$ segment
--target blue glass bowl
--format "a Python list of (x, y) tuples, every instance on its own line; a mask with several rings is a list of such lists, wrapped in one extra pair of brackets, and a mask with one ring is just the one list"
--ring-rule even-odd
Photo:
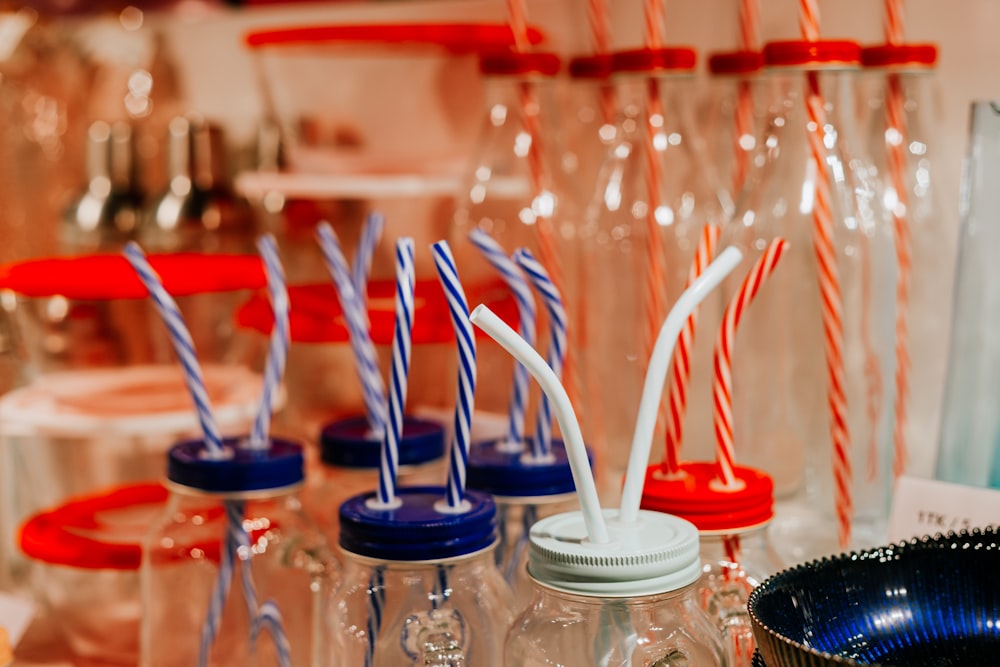
[(769, 667), (828, 667), (848, 665), (879, 665), (883, 667), (1000, 666), (1000, 535), (994, 529), (941, 535), (814, 561), (780, 572), (764, 582), (751, 593), (748, 605), (754, 636), (762, 658)]

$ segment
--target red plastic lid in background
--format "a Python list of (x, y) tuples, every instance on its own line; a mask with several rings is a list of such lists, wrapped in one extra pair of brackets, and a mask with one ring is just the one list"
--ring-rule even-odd
[[(511, 48), (516, 44), (509, 24), (471, 23), (403, 23), (395, 24), (329, 25), (292, 27), (255, 31), (247, 34), (244, 39), (247, 46), (254, 49), (272, 47), (335, 44), (361, 44), (440, 48), (448, 52), (457, 54), (474, 53)], [(531, 44), (540, 44), (543, 40), (543, 34), (535, 28), (528, 28), (528, 39)]]
[[(289, 286), (290, 306), (290, 332), (292, 341), (300, 343), (344, 343), (350, 339), (336, 290), (331, 283)], [(414, 345), (452, 343), (454, 338), (447, 301), (439, 282), (434, 279), (416, 280), (415, 286), (412, 340)], [(392, 341), (395, 323), (395, 280), (375, 280), (368, 284), (368, 309), (372, 340), (377, 345), (389, 345)], [(490, 283), (464, 286), (471, 309), (483, 302), (502, 319), (516, 329), (518, 319), (516, 303), (504, 283), (498, 280)], [(237, 326), (269, 335), (273, 322), (273, 312), (267, 296), (260, 291), (237, 309), (236, 318)], [(484, 338), (484, 334), (476, 327), (477, 338)]]
[[(125, 257), (121, 255), (90, 255), (88, 256), (38, 259), (11, 263), (0, 267), (0, 290), (6, 289), (26, 297), (44, 297), (59, 296), (80, 300), (134, 299), (148, 298), (148, 292)], [(219, 255), (181, 253), (165, 255), (150, 255), (148, 259), (153, 268), (159, 275), (167, 291), (174, 296), (179, 296), (262, 288), (266, 286), (266, 278), (260, 257), (253, 255)]]
[(714, 75), (736, 75), (757, 73), (764, 68), (764, 57), (762, 52), (756, 51), (738, 50), (740, 51), (719, 52), (711, 54), (708, 59), (708, 71)]
[(860, 64), (860, 47), (858, 43), (850, 40), (824, 40), (814, 41), (794, 40), (769, 42), (763, 47), (764, 65), (769, 67), (853, 67)]
[(561, 59), (557, 54), (544, 52), (495, 51), (483, 54), (480, 59), (480, 70), (483, 75), (509, 76), (532, 74), (546, 76), (555, 76), (560, 72), (562, 65)]
[[(26, 556), (45, 563), (87, 569), (138, 570), (142, 557), (142, 548), (137, 538), (130, 541), (114, 541), (109, 538), (111, 533), (131, 533), (134, 539), (140, 536), (149, 528), (148, 520), (163, 509), (169, 494), (163, 485), (156, 483), (147, 483), (122, 487), (104, 493), (75, 499), (59, 507), (33, 516), (20, 528), (19, 545)], [(113, 531), (102, 523), (101, 516), (119, 510), (136, 510), (135, 521), (130, 527), (116, 526)]]
[(929, 43), (925, 44), (882, 44), (861, 48), (861, 62), (864, 67), (871, 68), (931, 68), (936, 66), (938, 58), (938, 47), (934, 44)]
[(568, 68), (569, 75), (574, 78), (583, 79), (604, 79), (609, 77), (612, 71), (612, 58), (610, 54), (592, 54), (590, 55), (574, 57), (569, 61)]
[(719, 489), (713, 482), (717, 477), (717, 467), (715, 463), (701, 462), (680, 464), (683, 475), (675, 479), (664, 479), (660, 465), (650, 466), (647, 471), (641, 504), (643, 509), (673, 514), (692, 522), (699, 530), (708, 532), (745, 530), (765, 524), (773, 518), (773, 479), (768, 475), (755, 469), (738, 466), (734, 469), (735, 476), (744, 484), (742, 489), (731, 492)]
[(643, 49), (620, 51), (612, 54), (612, 68), (614, 72), (693, 71), (697, 62), (697, 52), (691, 47), (670, 47), (657, 49)]

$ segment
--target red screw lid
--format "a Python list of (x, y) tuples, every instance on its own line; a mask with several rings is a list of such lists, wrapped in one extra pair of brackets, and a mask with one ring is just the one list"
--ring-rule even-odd
[(883, 44), (866, 47), (861, 49), (861, 61), (863, 66), (867, 68), (931, 68), (937, 64), (938, 54), (937, 45), (928, 43), (926, 44)]
[[(121, 255), (89, 255), (87, 256), (34, 259), (0, 266), (0, 289), (8, 289), (22, 296), (35, 297), (63, 296), (70, 299), (89, 300), (130, 299), (148, 298), (148, 292), (125, 257)], [(266, 278), (260, 258), (254, 255), (221, 255), (179, 253), (164, 255), (149, 255), (149, 262), (159, 275), (167, 291), (175, 296), (254, 289), (266, 287)]]
[[(513, 32), (508, 24), (472, 23), (449, 23), (405, 24), (325, 25), (292, 27), (255, 31), (245, 35), (245, 43), (252, 49), (271, 47), (336, 44), (368, 44), (384, 46), (423, 47), (440, 48), (452, 53), (476, 53), (513, 47), (515, 43)], [(532, 45), (543, 42), (543, 34), (535, 28), (528, 28), (528, 40)]]
[(860, 64), (860, 47), (856, 42), (847, 40), (833, 40), (805, 41), (797, 40), (795, 41), (779, 41), (767, 43), (763, 48), (764, 64), (768, 67), (811, 67), (822, 68), (853, 67)]
[(696, 65), (697, 59), (696, 51), (689, 47), (670, 47), (657, 49), (643, 49), (620, 51), (612, 54), (612, 66), (613, 72), (693, 71)]
[(553, 53), (539, 52), (496, 51), (484, 54), (480, 57), (480, 70), (484, 75), (507, 76), (534, 74), (545, 76), (554, 76), (558, 74), (562, 66), (559, 56)]
[(593, 55), (578, 56), (571, 59), (568, 66), (568, 70), (571, 77), (583, 79), (605, 79), (611, 74), (612, 68), (612, 58), (610, 54), (591, 54)]
[(714, 75), (732, 75), (749, 74), (758, 72), (764, 67), (764, 58), (762, 52), (756, 51), (738, 50), (740, 51), (720, 52), (710, 54), (708, 61), (708, 71)]
[[(343, 343), (349, 341), (349, 333), (336, 290), (331, 283), (294, 285), (288, 288), (290, 303), (290, 333), (292, 341), (304, 343)], [(412, 341), (415, 345), (451, 343), (454, 339), (447, 300), (438, 281), (434, 279), (422, 279), (415, 282), (415, 303)], [(372, 280), (368, 287), (368, 311), (372, 340), (377, 345), (391, 345), (395, 323), (395, 280)], [(505, 321), (517, 327), (517, 304), (501, 280), (484, 284), (465, 286), (470, 304), (485, 303)], [(273, 312), (269, 300), (265, 294), (258, 292), (236, 310), (236, 326), (268, 335), (273, 325)], [(477, 338), (485, 338), (485, 334), (476, 328)]]
[(769, 475), (751, 468), (738, 466), (734, 468), (735, 477), (745, 485), (737, 491), (724, 491), (713, 483), (717, 478), (715, 462), (688, 462), (681, 465), (682, 475), (668, 479), (664, 478), (660, 465), (650, 466), (647, 471), (641, 505), (645, 509), (667, 513), (682, 517), (692, 523), (701, 531), (731, 531), (747, 529), (764, 524), (773, 517), (773, 481)]

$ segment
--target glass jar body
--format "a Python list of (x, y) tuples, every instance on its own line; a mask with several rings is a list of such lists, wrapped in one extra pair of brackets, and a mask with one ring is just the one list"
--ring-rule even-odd
[(382, 667), (409, 665), (468, 665), (501, 666), (503, 638), (513, 614), (511, 593), (495, 565), (491, 548), (465, 556), (437, 561), (405, 562), (379, 560), (344, 552), (343, 579), (332, 598), (331, 621), (332, 655), (337, 664)]
[(536, 591), (531, 603), (514, 622), (507, 636), (504, 653), (504, 664), (519, 667), (539, 667), (555, 665), (600, 665), (610, 667), (627, 667), (643, 665), (695, 665), (707, 667), (726, 664), (718, 631), (697, 602), (694, 585), (667, 593), (631, 598), (597, 598), (557, 591), (536, 583)]
[[(275, 632), (262, 632), (255, 617), (266, 604), (276, 605), (289, 648), (292, 666), (329, 665), (328, 636), (325, 625), (325, 603), (336, 578), (336, 566), (321, 534), (304, 515), (296, 492), (284, 491), (222, 496), (203, 493), (184, 487), (175, 487), (161, 520), (154, 526), (144, 546), (143, 562), (140, 573), (144, 608), (141, 630), (141, 666), (154, 667), (208, 665), (272, 665), (279, 659)], [(242, 528), (249, 542), (234, 549), (231, 567), (227, 567), (224, 550), (229, 549), (227, 512), (235, 508), (242, 511)], [(209, 617), (218, 627), (205, 662), (199, 660)], [(213, 607), (216, 588), (220, 585), (229, 585), (220, 607)]]

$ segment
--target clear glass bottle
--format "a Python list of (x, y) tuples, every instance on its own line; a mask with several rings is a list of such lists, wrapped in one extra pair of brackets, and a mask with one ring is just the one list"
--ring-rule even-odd
[[(735, 358), (732, 375), (755, 390), (736, 403), (733, 416), (739, 463), (765, 471), (773, 478), (779, 505), (771, 527), (773, 542), (785, 561), (792, 562), (884, 542), (892, 482), (893, 347), (896, 276), (892, 233), (871, 166), (858, 150), (853, 101), (860, 50), (856, 43), (840, 41), (802, 42), (772, 42), (764, 47), (765, 64), (779, 96), (778, 113), (771, 118), (760, 146), (765, 162), (723, 234), (721, 244), (743, 248), (746, 264), (754, 262), (770, 240), (780, 236), (789, 242), (789, 254), (740, 325), (740, 344), (755, 352)], [(737, 289), (736, 278), (729, 281), (730, 291)]]
[(951, 309), (957, 224), (941, 201), (943, 171), (938, 168), (935, 132), (939, 127), (936, 81), (937, 48), (930, 44), (883, 45), (863, 48), (862, 59), (868, 91), (867, 96), (867, 142), (884, 196), (884, 205), (892, 217), (900, 272), (897, 278), (897, 337), (896, 394), (894, 441), (899, 450), (893, 465), (897, 474), (932, 475), (942, 406), (950, 320), (942, 315)]
[(330, 637), (325, 624), (325, 606), (336, 577), (336, 565), (322, 536), (302, 511), (297, 492), (303, 480), (302, 447), (289, 441), (273, 440), (267, 450), (249, 450), (232, 438), (223, 444), (229, 457), (218, 460), (207, 457), (203, 440), (182, 442), (169, 450), (167, 475), (171, 494), (161, 519), (151, 529), (144, 548), (141, 576), (144, 609), (141, 628), (141, 664), (145, 667), (207, 665), (329, 665), (331, 657), (326, 645)]
[[(487, 232), (509, 255), (524, 246), (544, 265), (561, 294), (571, 323), (583, 293), (577, 289), (575, 244), (580, 218), (576, 183), (560, 166), (565, 155), (563, 127), (557, 98), (561, 60), (555, 54), (540, 52), (500, 52), (480, 57), (486, 110), (473, 158), (464, 174), (456, 199), (453, 229), (449, 240), (463, 283), (471, 285), (487, 284), (497, 280), (496, 272), (467, 237), (475, 227)], [(479, 373), (485, 376), (510, 377), (513, 362), (507, 354), (494, 355), (486, 348), (479, 358)], [(577, 327), (568, 326), (568, 354), (563, 371), (572, 399), (579, 394), (575, 356)], [(480, 383), (476, 404), (482, 408), (505, 404), (507, 390), (502, 388), (499, 398), (489, 394), (495, 385)]]
[(717, 468), (714, 463), (688, 462), (681, 464), (681, 476), (665, 478), (659, 466), (650, 466), (645, 482), (641, 505), (644, 509), (674, 514), (692, 522), (699, 530), (702, 574), (697, 586), (697, 598), (702, 607), (716, 623), (723, 638), (729, 667), (750, 667), (755, 645), (747, 605), (750, 592), (766, 578), (782, 569), (781, 561), (769, 542), (767, 527), (773, 517), (773, 481), (765, 473), (740, 466), (734, 468), (734, 475), (742, 486), (731, 492), (716, 484)]
[(528, 549), (528, 538), (531, 526), (539, 519), (578, 508), (578, 501), (565, 447), (561, 441), (553, 441), (551, 447), (552, 460), (537, 462), (525, 456), (525, 448), (508, 442), (504, 439), (473, 443), (469, 453), (467, 468), (467, 486), (492, 495), (497, 505), (498, 525), (500, 540), (496, 552), (496, 564), (514, 592), (515, 608), (522, 609), (534, 594), (527, 571)]
[(701, 575), (697, 529), (682, 518), (641, 510), (635, 523), (619, 523), (616, 511), (605, 510), (610, 544), (596, 544), (580, 538), (587, 534), (580, 512), (558, 514), (536, 523), (532, 528), (529, 570), (536, 586), (532, 602), (514, 622), (508, 634), (504, 651), (504, 664), (525, 667), (553, 665), (596, 665), (620, 667), (635, 665), (696, 665), (707, 667), (726, 664), (719, 632), (698, 602), (696, 583)]
[(757, 142), (761, 136), (771, 98), (768, 78), (763, 75), (763, 55), (758, 51), (729, 51), (710, 54), (707, 64), (709, 73), (700, 129), (707, 146), (707, 152), (714, 166), (721, 186), (727, 189), (730, 198), (734, 203), (738, 200), (750, 177), (757, 151)]
[[(602, 495), (615, 497), (627, 457), (649, 353), (668, 306), (682, 293), (704, 224), (721, 225), (733, 209), (727, 192), (719, 187), (694, 118), (696, 53), (684, 47), (653, 50), (624, 51), (612, 54), (613, 76), (622, 105), (621, 137), (604, 164), (580, 234), (579, 290), (588, 297), (579, 315), (581, 365), (584, 373), (583, 430), (599, 459), (608, 462)], [(710, 369), (692, 371), (691, 411), (708, 413)], [(709, 359), (710, 340), (705, 335), (696, 340), (694, 359)], [(707, 433), (684, 439), (692, 444), (705, 441), (711, 436)]]
[(560, 166), (577, 184), (576, 193), (580, 198), (576, 210), (584, 211), (596, 188), (599, 171), (609, 152), (618, 140), (620, 124), (618, 114), (617, 96), (611, 78), (612, 60), (608, 53), (573, 57), (567, 67), (569, 78), (564, 82), (561, 108), (566, 137), (565, 149)]
[[(303, 503), (307, 512), (316, 522), (331, 544), (336, 544), (339, 538), (339, 510), (342, 503), (350, 497), (377, 487), (378, 481), (382, 441), (369, 437), (367, 421), (363, 416), (326, 424), (320, 434), (319, 456), (321, 464), (311, 479), (307, 480), (303, 495)], [(436, 422), (409, 417), (404, 420), (402, 441), (400, 445), (397, 472), (399, 483), (408, 486), (432, 485), (440, 482), (446, 475), (444, 452), (446, 439), (445, 430)]]
[(953, 324), (948, 363), (939, 447), (937, 455), (936, 477), (941, 480), (973, 486), (1000, 488), (1000, 416), (994, 398), (1000, 394), (1000, 376), (995, 372), (1000, 366), (1000, 350), (994, 334), (1000, 320), (1000, 283), (995, 278), (996, 263), (992, 251), (1000, 241), (1000, 229), (994, 214), (1000, 207), (1000, 189), (996, 188), (993, 176), (1000, 172), (1000, 102), (980, 101), (971, 104), (970, 135), (962, 187), (961, 220), (954, 298), (951, 320)]
[(502, 641), (513, 614), (511, 591), (495, 566), (493, 551), (496, 546), (496, 507), (489, 495), (467, 490), (468, 511), (456, 514), (439, 511), (445, 496), (444, 487), (397, 487), (396, 494), (402, 505), (396, 509), (380, 509), (367, 503), (375, 498), (374, 491), (348, 499), (340, 508), (340, 542), (344, 563), (342, 582), (331, 599), (332, 655), (337, 664), (382, 667), (409, 665), (437, 665), (443, 667), (467, 665), (502, 666)]

